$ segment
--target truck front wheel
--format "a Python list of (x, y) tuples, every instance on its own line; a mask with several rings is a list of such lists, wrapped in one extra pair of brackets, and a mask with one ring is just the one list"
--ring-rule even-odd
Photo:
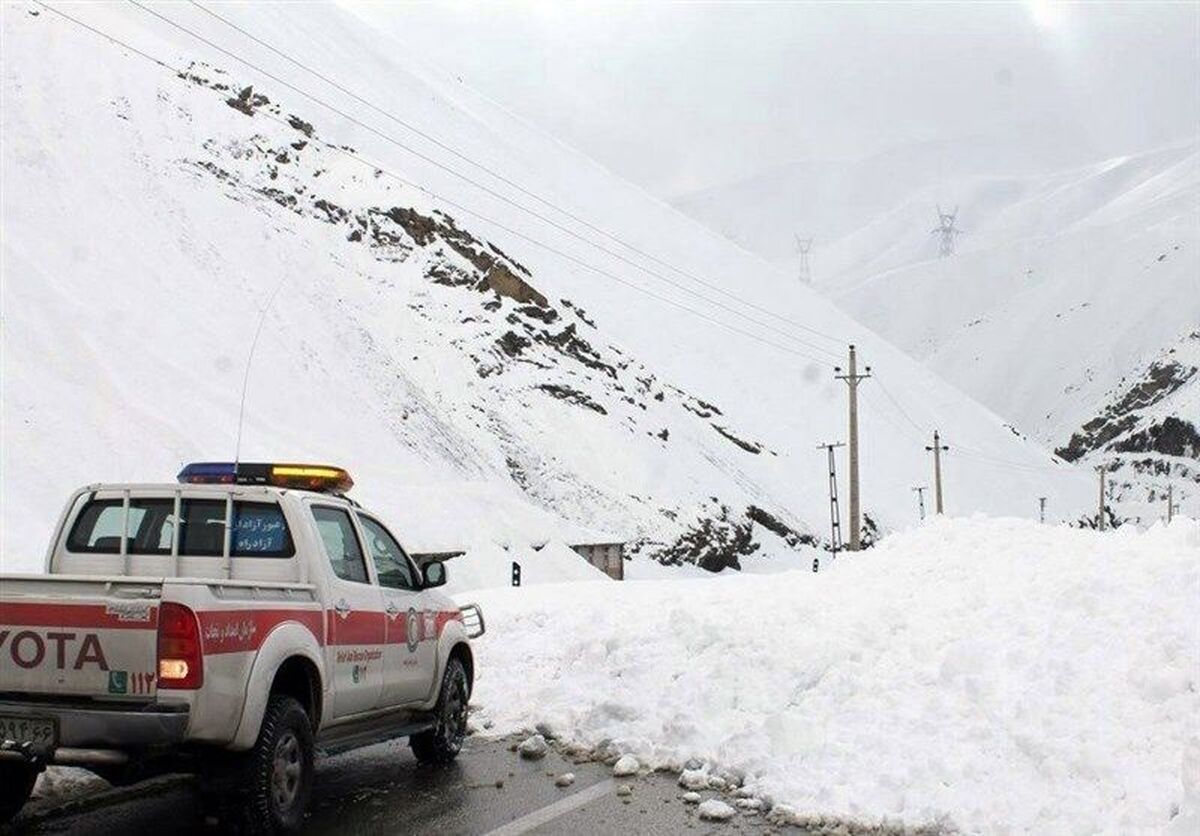
[(14, 818), (31, 796), (39, 771), (38, 769), (27, 764), (15, 762), (0, 762), (0, 823), (4, 823)]
[(255, 747), (247, 755), (246, 794), (244, 811), (250, 832), (269, 834), (295, 833), (301, 827), (312, 791), (314, 779), (314, 745), (312, 727), (304, 708), (293, 697), (274, 695), (269, 699)]
[(410, 736), (410, 746), (416, 759), (422, 763), (443, 764), (452, 761), (461, 749), (466, 732), (469, 692), (469, 686), (465, 668), (459, 659), (451, 658), (447, 664), (442, 681), (438, 701), (434, 711), (435, 724), (432, 729)]

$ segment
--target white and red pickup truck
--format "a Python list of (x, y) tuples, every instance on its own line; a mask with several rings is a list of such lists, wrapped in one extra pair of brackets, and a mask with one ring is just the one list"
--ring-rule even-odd
[(28, 799), (38, 774), (50, 763), (85, 767), (114, 782), (130, 782), (164, 772), (198, 772), (214, 798), (233, 799), (243, 825), (260, 832), (289, 832), (300, 826), (312, 790), (314, 756), (406, 736), (417, 759), (437, 763), (454, 759), (462, 745), (475, 665), (468, 640), (483, 633), (482, 613), (474, 606), (460, 608), (437, 588), (446, 581), (440, 562), (419, 569), (378, 517), (345, 496), (351, 477), (339, 468), (293, 464), (199, 463), (185, 467), (175, 484), (96, 484), (78, 490), (66, 505), (46, 558), (45, 575), (0, 574), (0, 823), (14, 816)]

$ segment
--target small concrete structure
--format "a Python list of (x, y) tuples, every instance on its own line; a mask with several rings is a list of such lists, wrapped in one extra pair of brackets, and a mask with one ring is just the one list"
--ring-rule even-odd
[(624, 543), (592, 543), (590, 544), (573, 544), (569, 547), (579, 554), (592, 565), (604, 572), (615, 580), (623, 580)]

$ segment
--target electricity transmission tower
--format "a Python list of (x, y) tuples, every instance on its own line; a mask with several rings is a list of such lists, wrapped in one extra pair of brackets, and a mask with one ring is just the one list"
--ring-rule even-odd
[(813, 242), (813, 238), (801, 238), (797, 233), (795, 236), (796, 245), (799, 256), (799, 278), (802, 283), (811, 284), (812, 279), (809, 255)]
[[(817, 445), (817, 449), (825, 449), (828, 455), (829, 485), (831, 509), (831, 544), (832, 556), (835, 557), (842, 547), (839, 504), (837, 491), (835, 457), (834, 450), (839, 447), (845, 446), (844, 442), (837, 442)], [(814, 560), (814, 572), (817, 564)]]
[(939, 222), (938, 226), (933, 229), (930, 234), (938, 236), (939, 250), (939, 257), (948, 257), (955, 254), (955, 237), (963, 232), (955, 226), (958, 209), (957, 205), (952, 213), (945, 213), (938, 204), (937, 211)]
[[(864, 374), (857, 374), (857, 362), (855, 346), (850, 344), (848, 374), (835, 374), (838, 379), (846, 380), (849, 388), (849, 468), (850, 490), (849, 503), (850, 521), (850, 539), (847, 551), (858, 551), (861, 547), (861, 523), (859, 482), (858, 417), (857, 387), (859, 382), (870, 377), (870, 366), (866, 366)], [(841, 367), (835, 367), (835, 372), (841, 372)]]
[(949, 450), (948, 446), (941, 444), (939, 433), (935, 429), (933, 437), (933, 445), (925, 448), (928, 451), (932, 451), (934, 455), (935, 487), (935, 504), (936, 514), (940, 515), (943, 514), (943, 492), (941, 462), (941, 453)]
[(1045, 523), (1045, 514), (1047, 498), (1043, 496), (1039, 498), (1039, 523)]
[(1173, 485), (1169, 484), (1167, 492), (1167, 515), (1166, 520), (1169, 525), (1173, 520), (1174, 513), (1178, 508), (1173, 499)]
[(919, 519), (923, 521), (925, 516), (924, 491), (928, 489), (927, 486), (916, 486), (911, 489), (917, 494), (919, 513)]
[(1096, 468), (1099, 475), (1099, 495), (1098, 518), (1098, 528), (1101, 532), (1105, 530), (1105, 520), (1106, 478), (1107, 467), (1103, 463)]

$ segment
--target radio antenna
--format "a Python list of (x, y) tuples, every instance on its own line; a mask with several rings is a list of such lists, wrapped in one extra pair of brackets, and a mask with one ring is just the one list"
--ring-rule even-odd
[(245, 366), (239, 409), (234, 461), (234, 469), (235, 475), (240, 461), (240, 449), (243, 431), (244, 412), (252, 363), (260, 336), (264, 326), (266, 317), (287, 278), (286, 272), (271, 293), (265, 305), (260, 309), (259, 316), (255, 332), (251, 342)]

